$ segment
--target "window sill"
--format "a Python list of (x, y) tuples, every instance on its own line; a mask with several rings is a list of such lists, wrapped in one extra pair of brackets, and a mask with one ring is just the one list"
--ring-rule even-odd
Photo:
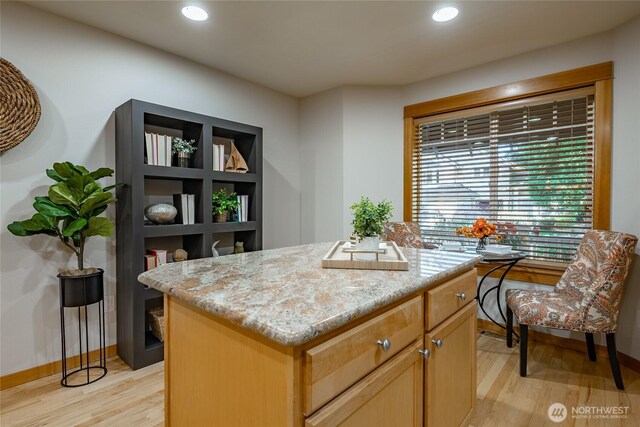
[[(510, 270), (506, 277), (507, 280), (511, 280), (555, 286), (564, 272), (568, 264), (523, 260)], [(479, 276), (484, 276), (491, 268), (495, 267), (495, 264), (486, 263), (481, 263), (476, 266)], [(500, 269), (490, 274), (490, 277), (495, 277), (499, 278), (505, 269)]]

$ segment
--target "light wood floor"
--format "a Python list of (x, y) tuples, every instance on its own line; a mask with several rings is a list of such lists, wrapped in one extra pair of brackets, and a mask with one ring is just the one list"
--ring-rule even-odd
[[(498, 426), (640, 426), (640, 374), (622, 367), (626, 390), (620, 393), (613, 383), (607, 359), (590, 362), (585, 353), (563, 349), (546, 344), (530, 342), (528, 378), (519, 377), (518, 349), (507, 349), (503, 340), (480, 334), (478, 345), (478, 402), (470, 425), (491, 427)], [(109, 360), (109, 372), (106, 377), (91, 385), (74, 389), (61, 388), (57, 375), (5, 390), (0, 393), (0, 423), (1, 427), (16, 426), (161, 426), (163, 422), (163, 362), (134, 372), (117, 358)], [(570, 415), (563, 423), (555, 424), (546, 416), (549, 405), (556, 402), (563, 403), (570, 412), (572, 406), (629, 406), (629, 419), (572, 419)]]

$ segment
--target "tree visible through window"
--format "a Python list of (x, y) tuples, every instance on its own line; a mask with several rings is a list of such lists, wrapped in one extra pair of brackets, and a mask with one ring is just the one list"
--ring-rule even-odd
[(546, 261), (566, 262), (571, 260), (583, 234), (593, 226), (593, 183), (594, 99), (592, 90), (581, 89), (561, 93), (425, 118), (416, 120), (417, 141), (413, 154), (413, 218), (418, 221), (424, 236), (435, 242), (458, 239), (468, 244), (465, 238), (455, 236), (455, 228), (471, 224), (479, 217), (484, 217), (495, 223), (505, 242), (527, 253), (530, 259)]

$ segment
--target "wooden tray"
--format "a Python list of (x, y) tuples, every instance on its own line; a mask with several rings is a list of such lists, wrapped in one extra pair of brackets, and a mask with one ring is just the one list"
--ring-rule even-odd
[(378, 261), (374, 260), (351, 260), (351, 254), (344, 252), (343, 247), (345, 240), (342, 240), (335, 243), (322, 260), (322, 268), (352, 269), (385, 270), (409, 270), (409, 264), (403, 253), (394, 241), (387, 242), (387, 249), (386, 253), (380, 253), (378, 257)]

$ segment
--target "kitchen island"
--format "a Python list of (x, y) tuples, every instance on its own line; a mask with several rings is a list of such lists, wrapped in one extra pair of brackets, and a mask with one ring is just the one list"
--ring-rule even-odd
[(167, 425), (274, 426), (373, 425), (458, 425), (467, 418), (475, 402), (475, 310), (476, 274), (473, 268), (480, 257), (468, 254), (401, 248), (409, 262), (409, 271), (322, 269), (320, 260), (330, 248), (330, 242), (169, 264), (139, 275), (140, 282), (165, 293), (165, 412)]

